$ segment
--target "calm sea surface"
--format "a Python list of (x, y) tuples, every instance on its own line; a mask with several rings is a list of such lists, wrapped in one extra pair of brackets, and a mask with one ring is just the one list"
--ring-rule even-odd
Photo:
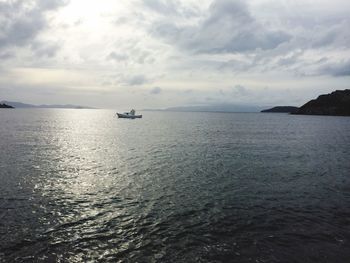
[(144, 119), (126, 120), (114, 118), (114, 112), (105, 110), (17, 110), (0, 110), (0, 262), (217, 262), (350, 262), (350, 117), (295, 116), (284, 114), (143, 112)]

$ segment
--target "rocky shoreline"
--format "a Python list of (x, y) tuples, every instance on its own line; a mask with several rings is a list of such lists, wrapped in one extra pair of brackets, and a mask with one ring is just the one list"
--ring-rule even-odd
[(307, 115), (321, 115), (344, 116), (350, 116), (350, 88), (345, 90), (337, 90), (329, 94), (321, 95), (316, 99), (312, 100), (308, 102), (302, 106), (295, 112), (292, 114)]

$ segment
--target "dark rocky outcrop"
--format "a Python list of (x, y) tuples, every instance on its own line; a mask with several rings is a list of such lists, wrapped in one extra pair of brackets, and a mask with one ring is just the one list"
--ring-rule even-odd
[(337, 90), (329, 94), (324, 95), (320, 95), (317, 99), (312, 100), (301, 106), (295, 114), (316, 115), (323, 115), (346, 116), (350, 116), (350, 88), (345, 90)]
[(267, 113), (292, 113), (296, 112), (299, 108), (298, 107), (290, 106), (277, 106), (269, 109), (263, 110), (260, 112)]
[(12, 109), (15, 108), (11, 106), (6, 104), (0, 104), (0, 108), (8, 108)]

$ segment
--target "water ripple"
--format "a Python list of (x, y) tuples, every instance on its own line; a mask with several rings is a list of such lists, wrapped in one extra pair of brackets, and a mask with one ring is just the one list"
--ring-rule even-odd
[(0, 262), (256, 262), (346, 262), (350, 256), (350, 185), (348, 157), (350, 153), (350, 119), (341, 117), (325, 118), (314, 116), (304, 116), (249, 114), (191, 113), (184, 118), (182, 113), (149, 112), (144, 119), (136, 121), (123, 121), (112, 118), (113, 113), (108, 111), (26, 110), (1, 115), (0, 164)]

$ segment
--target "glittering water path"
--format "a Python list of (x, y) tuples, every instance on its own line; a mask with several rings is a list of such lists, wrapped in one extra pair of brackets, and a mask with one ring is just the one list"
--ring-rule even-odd
[(346, 262), (350, 256), (350, 117), (297, 116), (282, 114), (184, 113), (158, 112), (145, 112), (142, 120), (124, 120), (113, 118), (114, 112), (101, 110), (19, 110), (0, 110), (0, 261), (37, 262), (67, 261), (74, 262), (98, 261), (103, 262), (223, 262)]

